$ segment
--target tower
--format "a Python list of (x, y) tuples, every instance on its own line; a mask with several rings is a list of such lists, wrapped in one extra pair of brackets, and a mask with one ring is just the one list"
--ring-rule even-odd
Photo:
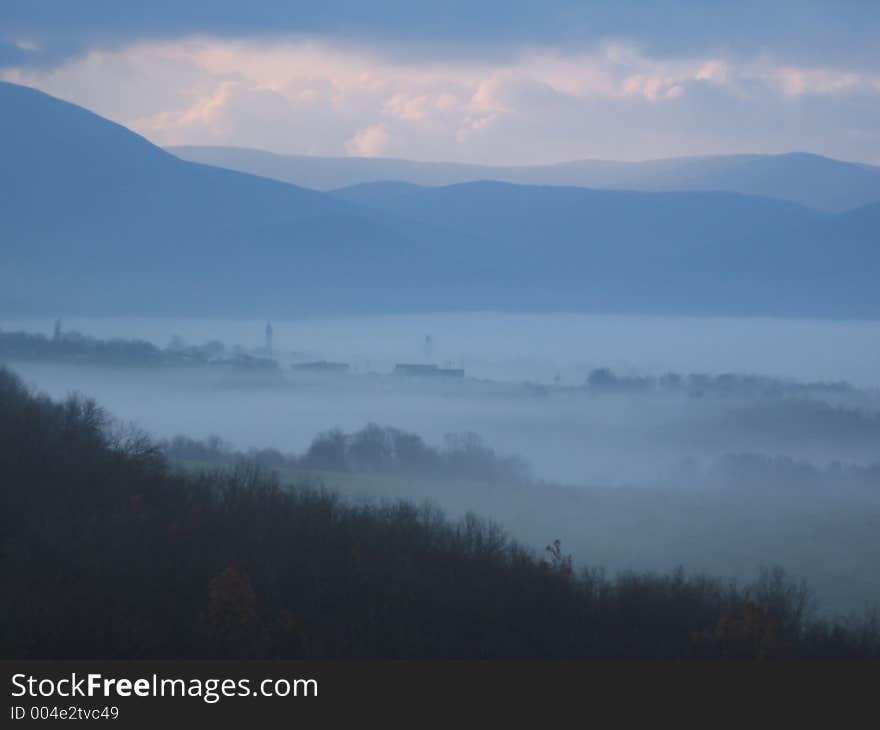
[(267, 322), (265, 329), (265, 346), (267, 354), (273, 354), (273, 341), (274, 333), (273, 328), (270, 322)]
[(433, 339), (431, 335), (426, 335), (424, 342), (424, 353), (426, 361), (431, 361), (433, 353)]

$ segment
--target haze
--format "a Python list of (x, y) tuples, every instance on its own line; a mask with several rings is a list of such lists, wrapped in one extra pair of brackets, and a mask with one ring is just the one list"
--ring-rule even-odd
[[(577, 598), (595, 569), (699, 573), (747, 582), (772, 565), (810, 584), (823, 617), (855, 616), (880, 605), (880, 59), (880, 13), (868, 3), (788, 2), (709, 5), (701, 2), (591, 3), (452, 3), (441, 10), (398, 2), (302, 3), (187, 3), (187, 13), (148, 13), (100, 3), (7, 3), (0, 14), (0, 383), (10, 439), (21, 432), (33, 473), (20, 476), (17, 455), (1, 460), (22, 483), (21, 524), (43, 540), (39, 509), (24, 496), (49, 462), (65, 485), (64, 459), (87, 455), (74, 493), (85, 515), (112, 501), (120, 474), (131, 474), (133, 491), (106, 522), (155, 497), (169, 522), (156, 535), (189, 530), (170, 485), (217, 497), (218, 528), (247, 542), (258, 523), (226, 522), (224, 499), (242, 484), (270, 485), (246, 493), (301, 516), (309, 486), (325, 487), (346, 505), (430, 504), (454, 519), (476, 513), (527, 547), (537, 586), (549, 574)], [(289, 596), (255, 564), (237, 575), (250, 554), (185, 562), (205, 567), (187, 611), (207, 616), (199, 600), (228, 578), (246, 595), (272, 595), (285, 616), (299, 615)], [(687, 636), (713, 635), (753, 619), (753, 592), (743, 588), (741, 606), (707, 609)], [(352, 513), (378, 520), (374, 533), (337, 533), (348, 571), (363, 544), (397, 545), (380, 512)], [(256, 642), (216, 646), (197, 637), (182, 654), (262, 658)], [(55, 407), (36, 396), (93, 398), (110, 420), (75, 399)], [(393, 556), (375, 575), (410, 580)], [(364, 650), (386, 656), (419, 655), (405, 647)], [(449, 526), (450, 545), (476, 522)], [(177, 651), (160, 642), (131, 656)], [(323, 646), (289, 634), (282, 646)], [(479, 640), (460, 654), (483, 656)], [(181, 608), (180, 626), (197, 623)]]

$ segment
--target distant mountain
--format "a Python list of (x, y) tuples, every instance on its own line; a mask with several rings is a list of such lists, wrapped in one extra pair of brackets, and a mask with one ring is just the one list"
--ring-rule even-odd
[(489, 180), (531, 185), (547, 185), (642, 191), (722, 191), (778, 198), (822, 210), (836, 212), (880, 201), (880, 167), (844, 162), (806, 153), (771, 155), (738, 155), (678, 158), (635, 162), (587, 160), (552, 165), (499, 167), (372, 158), (331, 158), (279, 155), (242, 147), (170, 147), (171, 152), (184, 159), (236, 170), (326, 191), (368, 182), (397, 181), (429, 186), (443, 186), (466, 182)]
[(439, 307), (461, 285), (473, 292), (485, 273), (458, 260), (443, 243), (449, 236), (423, 226), (403, 224), (321, 193), (278, 182), (180, 160), (124, 128), (86, 110), (25, 87), (0, 82), (0, 237), (3, 255), (0, 264), (0, 302), (16, 310), (139, 312), (274, 312), (352, 311), (365, 307), (391, 311), (416, 297), (425, 305)]
[(700, 265), (720, 270), (738, 261), (742, 252), (765, 238), (825, 221), (827, 215), (798, 205), (766, 198), (714, 192), (672, 193), (650, 193), (596, 190), (572, 187), (526, 186), (495, 182), (477, 182), (437, 188), (390, 183), (366, 184), (336, 191), (335, 197), (418, 223), (464, 231), (493, 242), (498, 255), (515, 256), (528, 271), (556, 271), (554, 277), (582, 276), (584, 268), (615, 268), (622, 272), (642, 267), (660, 274)]
[(875, 283), (880, 275), (880, 203), (835, 215), (772, 199), (718, 192), (643, 193), (558, 187), (536, 187), (494, 182), (480, 182), (441, 187), (425, 187), (399, 183), (364, 184), (336, 191), (334, 196), (423, 224), (442, 225), (492, 241), (499, 256), (513, 258), (525, 275), (519, 285), (545, 281), (551, 289), (541, 294), (564, 308), (602, 308), (613, 302), (614, 311), (652, 311), (646, 302), (654, 302), (665, 311), (828, 316), (877, 316), (880, 312), (880, 297)]
[(880, 204), (833, 215), (775, 199), (722, 192), (630, 192), (484, 182), (429, 188), (400, 183), (369, 184), (328, 193), (178, 159), (131, 132), (81, 108), (24, 87), (0, 83), (0, 306), (7, 313), (208, 314), (276, 316), (483, 309), (705, 314), (880, 316), (877, 233)]

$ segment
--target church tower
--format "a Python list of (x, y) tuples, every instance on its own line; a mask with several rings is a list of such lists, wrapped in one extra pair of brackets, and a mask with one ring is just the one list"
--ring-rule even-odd
[(273, 353), (273, 341), (274, 333), (273, 328), (270, 322), (267, 322), (265, 329), (265, 346), (267, 354), (272, 355)]

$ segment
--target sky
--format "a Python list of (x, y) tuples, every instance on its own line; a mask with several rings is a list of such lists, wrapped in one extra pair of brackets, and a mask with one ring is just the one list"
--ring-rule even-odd
[(803, 151), (880, 165), (880, 0), (716, 0), (541, 0), (448, 0), (431, 4), (409, 0), (201, 0), (136, 2), (125, 0), (4, 0), (0, 5), (0, 79), (36, 87), (121, 123), (160, 145), (203, 144), (253, 147), (286, 154), (373, 156), (495, 164), (536, 164), (588, 158), (634, 160), (690, 155)]

